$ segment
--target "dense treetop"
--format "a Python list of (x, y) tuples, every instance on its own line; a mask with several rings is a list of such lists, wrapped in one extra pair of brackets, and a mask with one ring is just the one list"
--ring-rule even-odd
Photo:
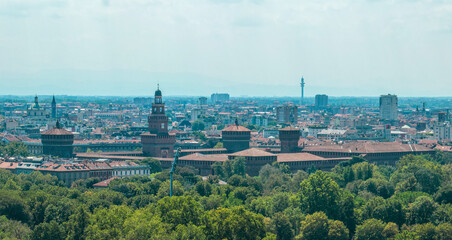
[[(263, 166), (258, 177), (251, 177), (245, 174), (246, 160), (239, 158), (213, 165), (214, 175), (204, 182), (195, 169), (185, 167), (176, 169), (173, 198), (169, 198), (169, 172), (162, 169), (157, 160), (147, 159), (142, 163), (150, 165), (154, 173), (151, 177), (137, 176), (113, 180), (107, 189), (92, 189), (93, 184), (99, 179), (78, 180), (69, 189), (55, 177), (38, 172), (17, 175), (5, 170), (0, 170), (0, 239), (268, 239), (437, 239), (452, 239), (452, 193), (450, 156), (438, 152), (436, 156), (406, 156), (399, 161), (396, 167), (375, 165), (360, 158), (356, 158), (338, 165), (329, 172), (311, 170), (307, 173), (302, 170), (292, 174), (287, 165), (279, 164)], [(218, 185), (219, 179), (226, 181), (228, 185)]]

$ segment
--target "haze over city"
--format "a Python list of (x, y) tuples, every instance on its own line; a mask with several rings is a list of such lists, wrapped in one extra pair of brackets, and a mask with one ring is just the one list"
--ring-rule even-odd
[(323, 93), (332, 96), (377, 96), (391, 92), (401, 97), (418, 96), (449, 96), (452, 89), (452, 4), (448, 1), (353, 1), (349, 0), (303, 1), (200, 1), (92, 1), (28, 0), (18, 1), (2, 0), (0, 7), (0, 94), (30, 95), (35, 94), (101, 95), (142, 96), (151, 95), (158, 81), (167, 95), (208, 95), (214, 92), (227, 92), (234, 96), (300, 96), (299, 80), (304, 75), (306, 82), (305, 96)]

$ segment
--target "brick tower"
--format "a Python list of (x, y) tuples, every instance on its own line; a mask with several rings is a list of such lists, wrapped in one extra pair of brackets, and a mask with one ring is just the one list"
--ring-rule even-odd
[(58, 120), (56, 123), (56, 127), (45, 132), (41, 133), (41, 140), (43, 147), (43, 154), (46, 155), (59, 156), (57, 157), (69, 158), (73, 157), (73, 147), (74, 137), (73, 133), (62, 128)]
[(279, 137), (281, 144), (281, 153), (290, 153), (299, 152), (298, 143), (300, 136), (300, 131), (298, 128), (292, 127), (286, 127), (279, 130)]
[(149, 132), (145, 133), (141, 135), (141, 141), (143, 149), (143, 155), (153, 157), (171, 158), (174, 154), (175, 134), (168, 134), (168, 118), (165, 114), (165, 107), (162, 101), (162, 92), (158, 88), (155, 92), (155, 97), (154, 102), (152, 105), (152, 110), (151, 114), (148, 118)]
[(239, 125), (237, 120), (236, 118), (235, 124), (228, 127), (222, 130), (222, 135), (223, 145), (228, 151), (232, 153), (244, 150), (249, 148), (250, 141), (251, 137), (251, 131), (247, 128)]

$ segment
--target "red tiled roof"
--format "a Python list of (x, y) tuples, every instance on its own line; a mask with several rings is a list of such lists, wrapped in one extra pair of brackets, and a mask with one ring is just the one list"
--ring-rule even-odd
[(89, 171), (89, 168), (87, 167), (83, 164), (62, 164), (50, 163), (46, 163), (36, 168), (36, 170), (45, 171), (60, 172), (75, 171), (73, 172), (82, 171)]
[(239, 125), (238, 126), (236, 125), (231, 125), (228, 127), (223, 129), (222, 132), (227, 131), (245, 131), (250, 132), (252, 131), (247, 128)]
[(179, 158), (179, 160), (193, 161), (218, 161), (223, 162), (229, 159), (227, 154), (212, 154), (206, 155), (198, 153), (194, 153), (186, 156), (184, 156)]
[(441, 151), (443, 151), (452, 152), (452, 146), (446, 146), (438, 145), (434, 148)]
[(73, 133), (64, 129), (60, 128), (53, 128), (51, 129), (46, 131), (40, 134), (43, 135), (73, 135)]
[(231, 154), (231, 156), (255, 157), (270, 156), (275, 156), (275, 154), (270, 153), (266, 151), (256, 148), (251, 148), (249, 149), (248, 149)]
[(316, 145), (305, 145), (303, 151), (308, 151), (339, 152), (362, 153), (373, 153), (396, 152), (404, 152), (427, 151), (432, 151), (432, 149), (425, 147), (421, 145), (413, 144), (407, 144), (396, 142), (352, 142), (354, 143), (335, 144), (331, 143)]
[(12, 170), (17, 168), (19, 164), (18, 162), (0, 162), (0, 169), (3, 169)]
[(117, 179), (115, 178), (119, 178), (116, 176), (114, 177), (113, 177), (109, 179), (99, 182), (93, 185), (95, 187), (108, 187), (108, 186), (112, 180)]
[(112, 167), (108, 164), (104, 162), (89, 162), (85, 163), (85, 167), (86, 165), (90, 170), (107, 169), (112, 169)]
[(325, 158), (321, 157), (308, 153), (280, 153), (282, 154), (277, 154), (278, 158), (277, 159), (278, 162), (288, 162), (307, 161), (319, 161), (336, 159), (340, 159), (347, 160), (352, 158)]

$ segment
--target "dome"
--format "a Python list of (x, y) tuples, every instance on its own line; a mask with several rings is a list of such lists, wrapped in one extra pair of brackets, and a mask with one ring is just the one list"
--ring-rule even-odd
[(162, 96), (162, 94), (161, 89), (160, 91), (159, 89), (155, 91), (155, 96)]

